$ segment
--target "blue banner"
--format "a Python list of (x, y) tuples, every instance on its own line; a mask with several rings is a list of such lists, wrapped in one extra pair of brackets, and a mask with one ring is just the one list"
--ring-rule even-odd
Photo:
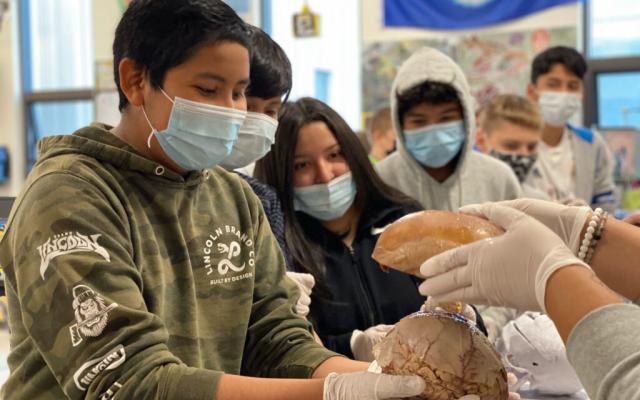
[(501, 23), (526, 16), (548, 8), (569, 3), (581, 2), (584, 0), (384, 0), (384, 23), (386, 27), (411, 27), (446, 30), (465, 29), (484, 27)]

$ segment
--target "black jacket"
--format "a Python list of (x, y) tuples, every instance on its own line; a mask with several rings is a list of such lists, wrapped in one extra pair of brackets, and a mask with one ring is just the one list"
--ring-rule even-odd
[(368, 207), (361, 216), (356, 236), (351, 248), (347, 247), (338, 236), (323, 228), (319, 222), (303, 213), (296, 213), (309, 240), (321, 247), (326, 252), (324, 281), (329, 293), (314, 289), (309, 318), (313, 321), (315, 329), (326, 347), (349, 357), (353, 357), (350, 345), (350, 339), (354, 329), (364, 330), (379, 324), (394, 324), (403, 317), (419, 310), (425, 299), (418, 291), (419, 279), (393, 270), (383, 271), (379, 265), (371, 256), (379, 236), (372, 233), (372, 228), (382, 228), (407, 214), (420, 210), (417, 206), (394, 204), (388, 201)]

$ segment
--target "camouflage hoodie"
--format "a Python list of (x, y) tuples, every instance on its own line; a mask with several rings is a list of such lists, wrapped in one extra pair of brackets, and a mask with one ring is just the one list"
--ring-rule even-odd
[(5, 267), (9, 302), (10, 352), (8, 360), (10, 376), (1, 393), (7, 399), (113, 398), (132, 399), (213, 399), (222, 373), (270, 377), (309, 377), (318, 365), (334, 354), (314, 343), (309, 323), (295, 315), (296, 285), (283, 277), (284, 262), (258, 200), (247, 185), (236, 175), (217, 169), (181, 176), (154, 163), (108, 131), (108, 127), (95, 125), (70, 135), (47, 138), (40, 143), (40, 157), (15, 204), (0, 249), (0, 263)]

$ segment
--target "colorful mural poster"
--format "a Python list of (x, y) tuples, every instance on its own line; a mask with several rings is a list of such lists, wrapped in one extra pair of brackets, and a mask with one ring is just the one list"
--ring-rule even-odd
[(363, 111), (365, 116), (374, 111), (389, 104), (390, 89), (398, 67), (417, 49), (424, 46), (434, 47), (449, 55), (461, 66), (467, 77), (473, 94), (479, 105), (483, 105), (489, 99), (497, 94), (524, 94), (530, 78), (530, 64), (535, 55), (549, 47), (557, 45), (576, 46), (576, 28), (559, 28), (557, 29), (457, 37), (452, 39), (399, 41), (372, 43), (363, 47)]

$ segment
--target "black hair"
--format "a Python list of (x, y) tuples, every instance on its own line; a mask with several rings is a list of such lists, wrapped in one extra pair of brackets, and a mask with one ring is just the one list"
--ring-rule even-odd
[(587, 69), (587, 65), (583, 56), (573, 48), (564, 46), (554, 46), (542, 52), (535, 57), (532, 63), (531, 74), (531, 82), (535, 84), (539, 76), (548, 73), (554, 65), (561, 64), (581, 80), (583, 79)]
[(405, 114), (412, 108), (417, 105), (423, 103), (434, 104), (439, 104), (451, 102), (455, 102), (462, 113), (462, 105), (456, 90), (453, 86), (444, 83), (431, 81), (425, 81), (424, 83), (415, 86), (401, 94), (396, 93), (397, 99), (397, 111), (399, 120), (401, 125)]
[(254, 177), (274, 187), (281, 201), (285, 222), (285, 235), (287, 246), (292, 255), (296, 269), (311, 273), (315, 278), (320, 293), (326, 292), (326, 285), (323, 280), (324, 252), (320, 246), (311, 242), (306, 236), (294, 209), (294, 157), (300, 130), (309, 123), (320, 121), (324, 123), (334, 135), (349, 166), (357, 189), (357, 194), (354, 203), (360, 210), (366, 210), (374, 204), (382, 202), (392, 202), (420, 207), (415, 201), (383, 182), (374, 170), (366, 152), (357, 136), (339, 114), (323, 102), (308, 97), (284, 104), (281, 112), (274, 146), (268, 155), (257, 162)]
[(151, 84), (155, 88), (161, 88), (167, 71), (172, 68), (183, 63), (204, 45), (227, 41), (237, 43), (251, 50), (246, 24), (242, 20), (227, 4), (220, 0), (132, 0), (116, 28), (113, 45), (114, 67), (114, 75), (119, 94), (119, 108), (121, 112), (128, 106), (128, 100), (120, 88), (119, 65), (124, 58), (130, 58), (147, 73)]
[(291, 64), (285, 52), (269, 35), (259, 28), (248, 25), (252, 49), (252, 53), (250, 65), (250, 84), (245, 95), (265, 99), (284, 96), (284, 102), (286, 102), (292, 87), (292, 75)]

